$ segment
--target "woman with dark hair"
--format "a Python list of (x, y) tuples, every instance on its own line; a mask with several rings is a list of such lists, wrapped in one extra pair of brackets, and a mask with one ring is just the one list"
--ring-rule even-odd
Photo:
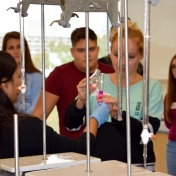
[(166, 157), (168, 173), (172, 175), (176, 175), (176, 135), (176, 55), (174, 55), (171, 60), (169, 67), (168, 82), (167, 89), (167, 93), (164, 102), (164, 119), (166, 127), (169, 129), (168, 140), (166, 151)]
[[(6, 52), (0, 51), (0, 154), (1, 158), (14, 158), (14, 147), (13, 118), (13, 114), (18, 114), (19, 120), (19, 157), (26, 156), (41, 155), (43, 152), (43, 122), (39, 119), (23, 113), (19, 113), (16, 109), (13, 104), (18, 100), (19, 90), (15, 88), (21, 84), (20, 75), (20, 70), (17, 64), (12, 56)], [(52, 127), (46, 126), (46, 137), (47, 153), (49, 154), (63, 152), (75, 152), (79, 153), (86, 154), (86, 135), (85, 130), (77, 140), (71, 139), (67, 137), (60, 135), (53, 131)], [(97, 128), (107, 121), (108, 117), (109, 110), (106, 104), (102, 104), (97, 107), (90, 117), (90, 148), (92, 152), (92, 148), (93, 149), (97, 132)]]
[[(39, 97), (42, 85), (42, 75), (40, 71), (34, 65), (32, 61), (32, 60), (28, 44), (26, 40), (27, 39), (24, 39), (25, 47), (25, 64), (26, 80), (26, 84), (25, 103), (25, 110), (23, 109), (22, 102), (22, 94), (19, 95), (19, 98), (17, 103), (15, 103), (15, 106), (21, 111), (26, 113), (31, 114), (36, 105), (37, 102)], [(20, 53), (20, 33), (15, 31), (13, 31), (5, 34), (2, 45), (2, 50), (7, 52), (12, 55), (15, 59), (18, 65), (20, 65), (21, 60)]]

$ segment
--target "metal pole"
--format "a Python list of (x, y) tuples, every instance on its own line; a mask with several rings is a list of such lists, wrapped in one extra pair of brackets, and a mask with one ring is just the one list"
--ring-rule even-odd
[(118, 119), (116, 120), (121, 121), (122, 121), (122, 24), (120, 23), (124, 22), (122, 20), (122, 16), (124, 19), (124, 15), (122, 13), (122, 0), (119, 0), (118, 5), (119, 17), (119, 21), (120, 27), (118, 29)]
[(43, 106), (42, 105), (43, 110), (43, 160), (46, 160), (47, 159), (46, 154), (46, 113), (45, 109), (46, 110), (45, 89), (45, 31), (44, 16), (44, 6), (42, 3), (41, 8), (41, 36), (42, 52), (42, 71), (43, 87), (42, 91), (43, 95), (42, 94), (43, 102), (42, 100)]
[(14, 114), (14, 147), (15, 161), (15, 176), (20, 176), (19, 169), (19, 145), (18, 140), (19, 142), (18, 131), (18, 115), (16, 114)]
[[(150, 6), (152, 5), (150, 5), (148, 0), (143, 0), (145, 1), (144, 4), (145, 5), (144, 10), (144, 73), (143, 71), (144, 80), (143, 78), (144, 84), (143, 101), (143, 129), (146, 129), (148, 132), (148, 127), (149, 119), (148, 115), (149, 97), (149, 72), (150, 54)], [(146, 167), (147, 159), (147, 144), (144, 144), (143, 149), (144, 166)]]
[[(19, 18), (20, 34), (20, 53), (21, 51), (20, 56), (22, 57), (20, 57), (21, 73), (21, 78), (22, 84), (21, 84), (22, 100), (22, 107), (24, 111), (25, 109), (25, 93), (26, 89), (25, 82), (25, 51), (24, 36), (24, 17), (22, 17), (22, 12), (23, 14), (22, 10), (19, 14)], [(20, 4), (20, 1), (19, 2)]]
[(87, 130), (86, 135), (87, 139), (86, 137), (87, 143), (87, 168), (86, 172), (91, 172), (90, 167), (90, 122), (89, 115), (90, 117), (89, 112), (89, 13), (87, 12), (85, 12), (86, 34), (86, 108), (87, 106), (86, 113), (86, 126)]
[(131, 144), (130, 127), (130, 98), (129, 81), (129, 72), (128, 57), (129, 59), (128, 52), (128, 0), (125, 0), (125, 10), (124, 8), (125, 14), (125, 19), (124, 17), (125, 21), (125, 61), (126, 67), (125, 65), (126, 75), (126, 116), (127, 124), (126, 128), (127, 136), (127, 157), (128, 171), (127, 169), (128, 176), (131, 176)]
[(107, 48), (106, 49), (106, 55), (109, 55), (109, 34), (108, 36), (109, 32), (109, 19), (107, 14), (107, 29), (106, 27), (107, 32), (106, 43), (107, 47), (106, 45)]

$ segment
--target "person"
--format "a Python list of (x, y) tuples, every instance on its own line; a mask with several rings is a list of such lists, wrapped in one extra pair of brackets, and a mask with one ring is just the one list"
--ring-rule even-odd
[[(0, 51), (0, 158), (14, 158), (14, 139), (13, 115), (16, 114), (18, 115), (19, 125), (19, 157), (27, 156), (40, 155), (43, 153), (43, 123), (40, 119), (24, 113), (17, 111), (13, 104), (18, 100), (18, 96), (20, 92), (17, 88), (21, 83), (20, 76), (20, 70), (16, 62), (12, 56), (4, 51)], [(67, 137), (58, 134), (50, 127), (46, 125), (46, 144), (47, 154), (57, 153), (62, 152), (75, 152), (79, 153), (86, 154), (86, 129), (78, 139), (71, 139)], [(90, 117), (90, 152), (92, 151), (95, 141), (96, 134), (97, 132), (97, 128), (101, 126), (108, 118), (109, 109), (108, 109), (107, 105), (102, 103), (101, 106), (97, 107)], [(103, 114), (101, 113), (103, 108)]]
[[(32, 114), (33, 110), (35, 107), (39, 97), (41, 88), (42, 86), (42, 75), (40, 71), (34, 65), (32, 61), (32, 60), (28, 44), (25, 38), (24, 37), (25, 51), (25, 69), (26, 75), (25, 73), (26, 78), (26, 82), (25, 103), (25, 109), (24, 109), (22, 101), (23, 103), (22, 93), (20, 93), (18, 101), (15, 103), (15, 107), (16, 107), (21, 111), (30, 114)], [(18, 64), (19, 66), (21, 61), (20, 58), (20, 33), (15, 31), (13, 31), (5, 34), (2, 45), (2, 50), (7, 52), (13, 56)]]
[[(46, 118), (50, 113), (56, 104), (59, 117), (59, 124), (60, 134), (68, 136), (72, 138), (77, 138), (83, 131), (84, 127), (81, 128), (80, 131), (70, 131), (65, 128), (64, 121), (64, 117), (66, 110), (68, 106), (77, 95), (76, 85), (80, 82), (79, 81), (85, 77), (86, 67), (86, 42), (85, 27), (81, 27), (74, 30), (71, 35), (72, 48), (70, 50), (74, 60), (71, 62), (56, 67), (49, 75), (46, 80)], [(97, 45), (97, 37), (93, 30), (89, 29), (89, 71), (91, 75), (97, 68), (102, 71), (100, 72), (107, 73), (111, 73), (115, 71), (111, 66), (100, 63), (98, 63), (98, 58), (99, 48)], [(33, 112), (33, 115), (38, 117), (42, 119), (42, 92), (36, 106)]]
[(174, 55), (171, 60), (169, 67), (168, 82), (167, 88), (167, 92), (164, 101), (164, 121), (167, 128), (169, 129), (167, 146), (166, 149), (166, 162), (167, 166), (168, 174), (175, 175), (176, 175), (176, 167), (175, 169), (176, 163), (176, 122), (176, 81), (176, 55)]
[[(127, 162), (126, 145), (126, 102), (125, 69), (126, 69), (125, 62), (125, 52), (123, 49), (122, 56), (122, 112), (122, 121), (117, 121), (118, 111), (117, 103), (118, 75), (118, 43), (117, 38), (118, 34), (118, 30), (113, 29), (114, 34), (111, 39), (111, 52), (110, 56), (115, 72), (111, 74), (104, 74), (103, 94), (96, 94), (98, 91), (98, 85), (96, 92), (92, 90), (95, 85), (90, 83), (91, 92), (90, 97), (90, 114), (99, 102), (104, 102), (108, 105), (110, 109), (110, 113), (109, 117), (108, 122), (101, 127), (98, 132), (96, 140), (96, 144), (93, 151), (93, 156), (99, 157), (103, 160), (110, 160), (115, 159), (123, 162)], [(139, 166), (143, 166), (143, 145), (140, 144), (141, 140), (140, 134), (141, 134), (143, 127), (141, 121), (143, 118), (143, 77), (137, 73), (138, 64), (142, 60), (143, 56), (143, 35), (135, 22), (129, 21), (128, 24), (128, 38), (129, 50), (129, 68), (130, 102), (131, 140), (131, 155), (132, 163)], [(84, 117), (86, 114), (86, 106), (85, 108), (86, 94), (85, 90), (86, 84), (85, 79), (82, 79), (77, 86), (78, 94), (77, 99), (72, 102), (69, 106), (66, 112), (65, 117), (65, 126), (71, 130), (80, 128), (81, 125), (84, 125), (85, 121)], [(153, 126), (154, 135), (157, 132), (160, 125), (160, 120), (162, 116), (164, 110), (162, 97), (163, 93), (162, 87), (160, 83), (155, 80), (150, 78), (149, 81), (149, 123)], [(148, 143), (148, 147), (147, 166), (150, 170), (154, 170), (155, 155), (154, 154), (152, 141), (150, 140)], [(123, 44), (122, 46), (124, 50), (124, 25), (123, 28)]]
[[(112, 62), (110, 56), (110, 54), (107, 54), (107, 55), (98, 59), (98, 63), (99, 62), (110, 65), (112, 66)], [(143, 76), (143, 65), (140, 61), (139, 63), (138, 67), (137, 72), (138, 73)], [(113, 34), (112, 30), (113, 32), (113, 27), (111, 27), (110, 30), (110, 37), (109, 42), (111, 39), (111, 37)], [(131, 20), (129, 17), (128, 20)]]

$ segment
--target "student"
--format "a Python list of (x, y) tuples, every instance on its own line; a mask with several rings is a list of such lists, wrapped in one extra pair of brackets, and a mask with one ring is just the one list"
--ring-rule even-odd
[[(22, 93), (20, 93), (18, 101), (15, 103), (15, 107), (22, 112), (30, 114), (32, 114), (33, 110), (35, 107), (39, 97), (41, 88), (42, 86), (42, 75), (40, 71), (34, 65), (32, 61), (28, 44), (26, 40), (27, 39), (24, 39), (25, 47), (25, 69), (26, 75), (25, 73), (26, 79), (26, 83), (25, 102), (25, 109), (23, 109), (22, 98)], [(5, 34), (2, 45), (2, 50), (7, 52), (12, 55), (15, 59), (18, 65), (20, 65), (21, 60), (20, 57), (20, 33), (15, 31), (13, 31)]]
[(166, 151), (166, 159), (168, 174), (175, 175), (176, 175), (176, 134), (176, 56), (175, 54), (171, 60), (169, 67), (168, 81), (167, 92), (164, 102), (164, 121), (167, 128), (169, 129), (168, 140)]
[[(46, 117), (48, 117), (50, 113), (53, 109), (56, 104), (57, 108), (59, 119), (60, 134), (68, 136), (72, 138), (77, 138), (83, 131), (84, 127), (81, 128), (80, 131), (70, 131), (65, 128), (64, 121), (64, 117), (66, 110), (68, 106), (73, 100), (77, 95), (76, 85), (85, 77), (86, 73), (86, 42), (85, 27), (81, 27), (83, 28), (78, 28), (73, 31), (71, 35), (72, 48), (70, 50), (74, 60), (70, 62), (57, 67), (52, 71), (46, 80)], [(89, 29), (89, 66), (90, 70), (89, 71), (91, 75), (97, 68), (104, 73), (110, 73), (114, 72), (113, 68), (107, 64), (98, 63), (98, 58), (99, 48), (97, 45), (97, 37), (93, 30)], [(36, 107), (33, 112), (33, 115), (38, 117), (42, 119), (42, 92)]]
[[(125, 162), (127, 161), (126, 152), (126, 101), (125, 70), (125, 52), (123, 49), (122, 70), (122, 108), (123, 112), (122, 116), (123, 120), (119, 121), (117, 120), (118, 112), (117, 101), (118, 77), (118, 43), (117, 38), (118, 34), (118, 30), (114, 28), (113, 31), (113, 35), (111, 39), (111, 53), (110, 55), (115, 73), (109, 74), (104, 74), (104, 89), (103, 87), (104, 94), (95, 96), (92, 93), (90, 96), (90, 114), (96, 106), (97, 102), (105, 102), (110, 108), (110, 115), (108, 121), (113, 123), (108, 123), (104, 125), (99, 129), (93, 155), (99, 157), (103, 160), (109, 160), (116, 159)], [(131, 145), (132, 163), (141, 166), (143, 165), (143, 145), (140, 144), (141, 139), (140, 135), (143, 129), (141, 121), (143, 117), (142, 110), (143, 112), (143, 77), (137, 73), (137, 69), (139, 64), (143, 57), (143, 35), (136, 23), (130, 21), (128, 22), (129, 62), (129, 73), (130, 95), (130, 109), (131, 131)], [(86, 114), (86, 110), (85, 106), (86, 96), (85, 88), (86, 84), (85, 79), (82, 79), (77, 86), (78, 94), (77, 100), (73, 101), (67, 110), (65, 118), (65, 123), (66, 127), (70, 130), (80, 128), (81, 125), (84, 125), (85, 121), (84, 117)], [(150, 78), (149, 81), (150, 84), (149, 89), (149, 121), (153, 128), (155, 134), (158, 130), (163, 112), (162, 88), (161, 84), (157, 81)], [(155, 155), (154, 154), (152, 141), (149, 141), (148, 147), (148, 151), (147, 164), (151, 166), (150, 170), (154, 170)], [(123, 43), (122, 47), (124, 48), (124, 25), (123, 28)], [(93, 85), (89, 86), (93, 89)]]
[[(16, 62), (12, 56), (6, 52), (0, 51), (0, 158), (14, 158), (14, 138), (13, 115), (18, 113), (19, 121), (19, 157), (27, 156), (40, 155), (43, 153), (43, 122), (39, 119), (23, 113), (19, 113), (16, 109), (13, 104), (18, 100), (18, 96), (20, 92), (16, 87), (20, 86), (21, 82), (20, 77), (20, 70)], [(62, 152), (75, 152), (79, 153), (86, 154), (86, 134), (84, 129), (84, 131), (77, 140), (71, 139), (67, 137), (60, 135), (53, 131), (52, 127), (46, 126), (46, 144), (47, 154), (57, 153)], [(109, 110), (106, 104), (102, 103), (101, 106), (97, 107), (90, 117), (90, 152), (92, 152), (94, 145), (97, 132), (97, 128), (107, 121), (108, 117)], [(103, 108), (103, 114), (101, 113)]]

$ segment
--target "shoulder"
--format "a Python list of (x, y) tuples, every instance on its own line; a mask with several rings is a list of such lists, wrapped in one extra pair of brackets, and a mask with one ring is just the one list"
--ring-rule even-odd
[(26, 73), (26, 77), (29, 78), (37, 78), (35, 79), (39, 78), (38, 79), (41, 78), (42, 78), (42, 73), (40, 72), (35, 72), (31, 73)]
[(42, 128), (42, 120), (36, 117), (30, 117), (23, 120), (20, 120), (19, 123), (20, 127), (26, 129), (26, 130), (29, 129), (33, 130), (36, 129), (40, 129), (41, 126)]
[(61, 65), (56, 67), (55, 70), (63, 70), (67, 68), (71, 68), (70, 67), (72, 68), (74, 66), (74, 62), (73, 61), (71, 62), (65, 63)]
[(162, 91), (163, 89), (161, 83), (159, 81), (152, 78), (150, 78), (150, 89), (157, 89)]
[(49, 77), (52, 73), (52, 76), (54, 74), (56, 74), (61, 73), (59, 74), (67, 72), (69, 72), (67, 71), (75, 68), (73, 60), (72, 62), (69, 62), (56, 67), (54, 69), (50, 74)]

